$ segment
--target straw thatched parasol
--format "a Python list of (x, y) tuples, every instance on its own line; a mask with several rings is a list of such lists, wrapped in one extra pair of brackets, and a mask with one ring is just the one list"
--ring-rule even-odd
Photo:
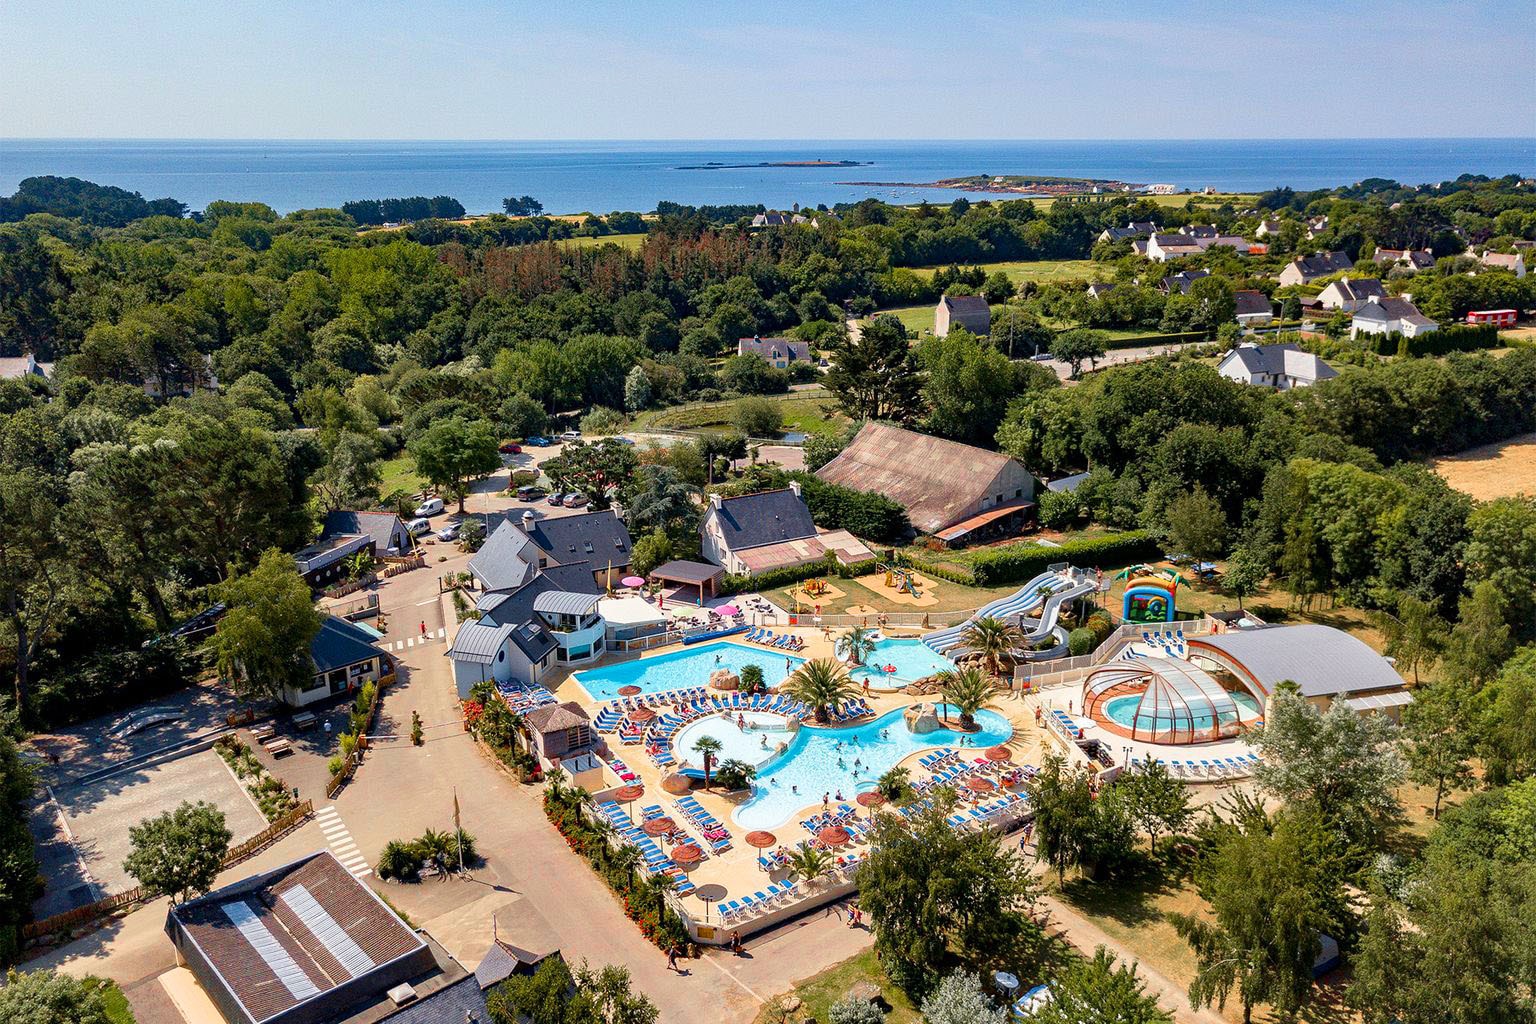
[(858, 794), (856, 798), (857, 803), (869, 809), (869, 817), (872, 822), (875, 807), (882, 805), (886, 802), (886, 797), (877, 789), (871, 789)]
[(650, 721), (656, 718), (656, 713), (652, 710), (648, 708), (639, 708), (629, 713), (628, 718), (633, 723), (641, 723)]
[(692, 791), (692, 782), (688, 777), (674, 773), (664, 778), (661, 785), (663, 790), (672, 795), (685, 795)]
[(688, 843), (674, 848), (671, 853), (672, 860), (678, 865), (683, 866), (696, 864), (702, 860), (703, 853), (700, 847), (692, 843)]
[(648, 820), (642, 824), (641, 828), (644, 833), (651, 836), (660, 836), (668, 834), (676, 830), (676, 823), (670, 816), (664, 816)]
[(643, 785), (636, 784), (634, 785), (626, 785), (614, 792), (613, 799), (618, 802), (628, 804), (633, 802), (644, 795), (644, 789)]
[(616, 692), (621, 696), (632, 696), (637, 695), (642, 692), (641, 687), (631, 684), (627, 684), (620, 687)]
[(762, 849), (774, 846), (779, 842), (773, 833), (761, 830), (757, 830), (747, 834), (744, 839), (745, 843), (754, 848)]
[(997, 788), (996, 783), (989, 779), (981, 777), (971, 777), (966, 781), (965, 786), (973, 792), (980, 793), (992, 792)]
[(1005, 745), (1000, 744), (991, 748), (987, 751), (985, 756), (989, 759), (994, 761), (1009, 760), (1012, 755), (1010, 748)]
[(834, 847), (846, 844), (851, 838), (850, 833), (841, 826), (828, 826), (819, 831), (817, 837), (820, 842), (829, 847)]

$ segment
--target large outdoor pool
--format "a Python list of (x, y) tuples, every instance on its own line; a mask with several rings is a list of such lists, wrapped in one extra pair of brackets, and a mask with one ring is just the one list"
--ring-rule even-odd
[(732, 758), (756, 766), (772, 758), (781, 743), (787, 743), (793, 738), (787, 719), (781, 715), (757, 712), (735, 712), (727, 714), (713, 715), (685, 725), (673, 738), (673, 752), (679, 762), (702, 768), (704, 756), (693, 748), (701, 737), (710, 736), (720, 741), (722, 747), (714, 760), (718, 763)]
[[(933, 651), (916, 638), (884, 638), (876, 642), (874, 651), (865, 658), (863, 666), (851, 670), (849, 674), (857, 683), (868, 677), (871, 684), (891, 688), (910, 683), (934, 674), (954, 670), (955, 665), (945, 657)], [(893, 666), (896, 671), (889, 673), (883, 670)]]
[[(732, 815), (737, 824), (750, 829), (770, 829), (787, 821), (807, 806), (820, 804), (824, 792), (851, 804), (859, 786), (875, 779), (909, 755), (919, 750), (944, 746), (979, 748), (977, 753), (1009, 739), (1014, 729), (1005, 716), (984, 709), (975, 715), (979, 731), (965, 734), (947, 728), (913, 736), (903, 718), (903, 709), (896, 709), (877, 719), (857, 726), (831, 729), (805, 726), (798, 731), (785, 753), (759, 766), (753, 797)], [(945, 712), (953, 717), (952, 707)]]
[[(1143, 694), (1130, 694), (1113, 698), (1103, 705), (1103, 713), (1112, 721), (1128, 729), (1138, 726), (1136, 713)], [(1261, 707), (1258, 701), (1246, 692), (1232, 692), (1232, 696), (1238, 708), (1239, 719), (1244, 722), (1260, 717)], [(1165, 712), (1154, 716), (1149, 714), (1142, 717), (1139, 723), (1139, 728), (1163, 731), (1174, 729), (1173, 718)], [(1192, 728), (1198, 731), (1211, 729), (1214, 725), (1209, 714), (1198, 713), (1193, 716)]]
[(707, 685), (711, 672), (724, 667), (737, 674), (750, 663), (763, 669), (765, 683), (770, 687), (779, 684), (803, 662), (801, 658), (771, 649), (751, 647), (722, 640), (681, 649), (670, 653), (578, 672), (574, 677), (595, 701), (605, 701), (617, 698), (620, 686), (635, 685), (645, 694)]

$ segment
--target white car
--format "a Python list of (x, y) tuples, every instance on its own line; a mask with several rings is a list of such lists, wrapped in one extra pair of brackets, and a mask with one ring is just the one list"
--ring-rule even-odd
[(437, 531), (435, 535), (439, 540), (447, 542), (457, 540), (460, 534), (460, 525), (456, 523), (450, 523)]
[(414, 517), (428, 517), (442, 512), (445, 506), (442, 499), (433, 497), (425, 500), (413, 510)]
[(417, 518), (408, 523), (406, 528), (412, 537), (421, 537), (431, 531), (431, 523), (425, 518)]
[(559, 435), (559, 440), (564, 443), (567, 443), (581, 440), (582, 436), (580, 430), (568, 430)]

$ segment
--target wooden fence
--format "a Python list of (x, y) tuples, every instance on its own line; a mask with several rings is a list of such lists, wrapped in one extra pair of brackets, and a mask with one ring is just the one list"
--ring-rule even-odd
[[(22, 938), (29, 941), (64, 932), (105, 917), (125, 908), (132, 908), (153, 898), (155, 894), (148, 891), (141, 885), (125, 891), (108, 896), (90, 905), (73, 909), (23, 926)], [(304, 821), (313, 816), (313, 802), (306, 800), (270, 824), (258, 834), (231, 848), (226, 854), (222, 866), (227, 869), (249, 859), (301, 826)]]

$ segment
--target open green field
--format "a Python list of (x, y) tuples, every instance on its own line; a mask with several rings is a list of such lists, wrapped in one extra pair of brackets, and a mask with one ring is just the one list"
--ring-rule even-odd
[[(1102, 267), (1096, 271), (1096, 264), (1091, 260), (1043, 260), (1039, 261), (1006, 261), (980, 264), (981, 269), (989, 274), (1000, 270), (1016, 285), (1026, 283), (1046, 283), (1079, 280), (1091, 281), (1096, 273), (1103, 273)], [(938, 267), (910, 268), (920, 276), (931, 278)]]
[(581, 236), (560, 240), (558, 244), (568, 248), (583, 248), (600, 246), (606, 244), (615, 244), (627, 250), (638, 250), (646, 237), (646, 233), (619, 233), (600, 236)]
[(382, 481), (380, 490), (382, 494), (387, 495), (396, 490), (403, 490), (413, 494), (424, 490), (425, 483), (421, 477), (416, 474), (413, 461), (407, 454), (380, 462)]
[[(839, 409), (834, 398), (824, 390), (790, 392), (775, 396), (764, 396), (778, 403), (783, 419), (784, 431), (827, 432), (843, 428), (850, 422)], [(725, 401), (688, 405), (643, 413), (634, 418), (631, 429), (641, 431), (650, 428), (681, 430), (708, 430), (728, 427), (732, 424), (735, 401)]]
[(878, 311), (876, 315), (891, 315), (900, 320), (911, 336), (918, 337), (932, 332), (934, 321), (934, 304), (924, 304), (915, 306), (890, 308)]

